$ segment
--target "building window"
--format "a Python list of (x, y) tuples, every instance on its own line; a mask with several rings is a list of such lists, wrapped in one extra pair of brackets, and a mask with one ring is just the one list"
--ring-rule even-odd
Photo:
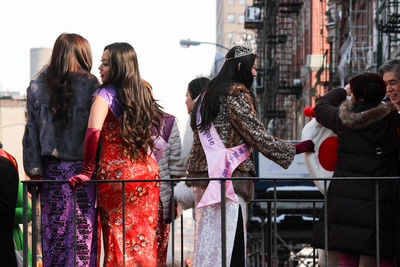
[(238, 24), (244, 24), (245, 17), (244, 14), (239, 14), (238, 17)]
[(228, 0), (227, 3), (229, 5), (234, 5), (235, 4), (235, 0)]
[(230, 23), (235, 23), (235, 14), (229, 13), (227, 16), (227, 22)]
[(227, 32), (227, 40), (230, 45), (232, 43), (232, 39), (233, 35), (230, 31), (228, 34)]
[(239, 0), (239, 5), (245, 5), (246, 4), (246, 0)]

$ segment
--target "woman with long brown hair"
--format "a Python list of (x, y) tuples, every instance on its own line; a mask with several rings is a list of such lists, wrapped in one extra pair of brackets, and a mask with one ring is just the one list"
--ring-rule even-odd
[[(79, 173), (82, 167), (83, 153), (83, 145), (88, 121), (92, 95), (99, 85), (97, 78), (90, 73), (92, 66), (92, 58), (90, 46), (87, 40), (78, 34), (63, 33), (57, 39), (54, 45), (50, 62), (30, 84), (27, 90), (27, 121), (23, 141), (23, 148), (24, 168), (27, 175), (34, 180), (57, 180), (65, 181), (71, 176)], [(75, 262), (80, 266), (96, 266), (96, 248), (97, 233), (95, 201), (95, 187), (92, 183), (80, 188), (77, 194), (77, 204), (74, 210), (74, 197), (67, 183), (51, 183), (42, 185), (40, 194), (43, 259), (44, 266), (73, 266)], [(74, 253), (74, 232), (76, 232), (76, 253)], [(76, 213), (76, 230), (74, 227), (74, 211)]]
[[(153, 98), (151, 92), (140, 76), (136, 53), (132, 46), (126, 43), (115, 43), (105, 47), (99, 68), (103, 85), (95, 93), (90, 113), (84, 148), (84, 168), (80, 174), (70, 178), (70, 184), (73, 189), (90, 178), (93, 170), (97, 144), (101, 134), (101, 148), (98, 175), (98, 180), (119, 180), (140, 179), (144, 182), (133, 182), (125, 183), (123, 192), (121, 183), (99, 183), (98, 188), (98, 201), (101, 218), (105, 251), (104, 266), (136, 266), (136, 264), (143, 266), (156, 266), (157, 249), (155, 232), (157, 221), (157, 212), (159, 197), (159, 182), (146, 182), (146, 180), (159, 178), (159, 171), (156, 161), (151, 152), (155, 146), (154, 139), (160, 135), (162, 112), (159, 106)], [(125, 202), (125, 218), (123, 214), (123, 194)], [(125, 234), (125, 245), (122, 243)]]

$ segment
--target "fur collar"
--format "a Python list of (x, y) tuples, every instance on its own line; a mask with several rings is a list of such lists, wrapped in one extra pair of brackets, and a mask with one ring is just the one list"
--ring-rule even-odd
[(347, 100), (342, 103), (339, 108), (339, 117), (343, 124), (347, 127), (353, 129), (361, 129), (366, 127), (382, 119), (393, 111), (398, 111), (398, 106), (390, 102), (386, 103), (382, 103), (375, 107), (358, 113), (353, 112), (354, 104), (350, 101)]

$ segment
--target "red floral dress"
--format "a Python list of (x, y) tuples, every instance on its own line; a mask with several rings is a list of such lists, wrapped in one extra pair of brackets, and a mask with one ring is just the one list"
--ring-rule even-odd
[[(156, 266), (157, 251), (155, 230), (157, 223), (157, 214), (159, 199), (159, 182), (131, 182), (125, 184), (125, 266)], [(105, 120), (101, 137), (101, 150), (98, 174), (98, 180), (118, 180), (139, 179), (143, 180), (159, 178), (159, 170), (156, 161), (148, 155), (145, 156), (145, 161), (132, 162), (128, 155), (119, 131), (120, 123), (110, 111)], [(98, 183), (98, 201), (101, 220), (101, 225), (103, 233), (105, 258), (104, 259), (104, 266), (123, 266), (123, 244), (122, 183), (113, 182), (111, 183)]]

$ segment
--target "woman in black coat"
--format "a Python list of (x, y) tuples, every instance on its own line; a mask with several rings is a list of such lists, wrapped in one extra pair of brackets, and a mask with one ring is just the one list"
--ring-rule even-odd
[[(315, 117), (319, 123), (335, 132), (338, 136), (337, 164), (333, 177), (378, 177), (399, 176), (400, 172), (399, 163), (399, 143), (397, 106), (392, 103), (381, 103), (385, 93), (385, 82), (375, 73), (363, 73), (352, 78), (349, 85), (344, 89), (338, 88), (329, 92), (318, 101), (314, 109)], [(327, 192), (328, 224), (328, 249), (340, 251), (339, 266), (358, 266), (360, 255), (376, 257), (376, 227), (375, 180), (358, 180), (347, 179), (332, 181)], [(379, 243), (381, 266), (395, 266), (394, 259), (398, 252), (399, 235), (398, 226), (397, 189), (399, 183), (394, 180), (379, 180)], [(324, 249), (323, 217), (320, 221), (314, 236), (313, 246)], [(346, 95), (351, 95), (351, 99), (346, 101)]]

